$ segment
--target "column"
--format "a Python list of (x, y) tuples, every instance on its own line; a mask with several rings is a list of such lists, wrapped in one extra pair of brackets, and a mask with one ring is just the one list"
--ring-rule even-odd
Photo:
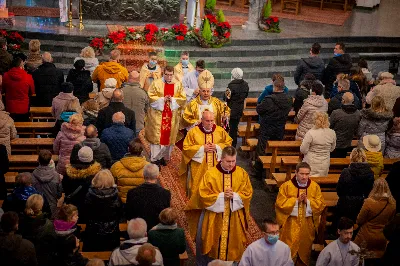
[(248, 21), (246, 21), (245, 25), (244, 25), (246, 29), (251, 30), (259, 30), (258, 25), (259, 21), (260, 13), (263, 7), (263, 5), (265, 1), (263, 0), (250, 0), (249, 12), (248, 17)]

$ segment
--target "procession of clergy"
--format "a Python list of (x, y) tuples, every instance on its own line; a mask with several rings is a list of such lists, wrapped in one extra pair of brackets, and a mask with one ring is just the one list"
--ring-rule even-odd
[[(236, 149), (231, 146), (232, 140), (224, 127), (231, 111), (224, 102), (212, 96), (214, 81), (212, 73), (204, 68), (204, 61), (199, 60), (195, 68), (189, 62), (187, 53), (183, 53), (179, 64), (174, 67), (168, 66), (162, 71), (150, 54), (151, 67), (142, 67), (140, 83), (148, 92), (150, 107), (146, 118), (145, 136), (150, 144), (151, 161), (160, 167), (168, 163), (175, 143), (185, 135), (182, 150), (183, 157), (180, 169), (180, 183), (186, 190), (189, 202), (185, 210), (191, 234), (196, 241), (196, 265), (206, 265), (216, 258), (222, 261), (239, 262), (241, 266), (254, 265), (252, 266), (309, 265), (312, 246), (322, 212), (325, 206), (324, 201), (319, 185), (310, 179), (310, 166), (304, 162), (297, 164), (295, 177), (281, 186), (275, 205), (276, 213), (276, 220), (265, 220), (262, 229), (265, 233), (265, 237), (247, 246), (246, 233), (250, 216), (250, 202), (253, 191), (249, 176), (244, 169), (236, 165)], [(358, 265), (358, 257), (348, 252), (359, 251), (359, 247), (351, 241), (354, 223), (346, 218), (341, 218), (338, 224), (339, 238), (328, 245), (320, 254), (317, 265)]]

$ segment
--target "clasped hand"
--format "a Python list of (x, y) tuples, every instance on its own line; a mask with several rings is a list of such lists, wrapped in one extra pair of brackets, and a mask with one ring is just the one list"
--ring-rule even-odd
[(298, 202), (301, 203), (302, 202), (307, 203), (307, 195), (304, 193), (300, 195), (298, 199)]
[(171, 102), (171, 98), (172, 99), (170, 95), (164, 97), (166, 103), (167, 102)]
[(212, 143), (206, 143), (204, 146), (204, 152), (216, 152), (216, 145)]
[(226, 199), (232, 199), (233, 197), (233, 192), (232, 187), (231, 189), (230, 187), (226, 189), (224, 193), (225, 200)]

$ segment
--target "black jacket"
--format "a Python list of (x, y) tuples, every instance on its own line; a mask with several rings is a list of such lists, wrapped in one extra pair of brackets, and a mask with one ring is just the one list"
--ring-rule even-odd
[(8, 172), (9, 168), (9, 162), (6, 146), (1, 144), (0, 147), (0, 200), (5, 200), (7, 196), (7, 189), (4, 175)]
[(120, 245), (119, 240), (119, 222), (121, 215), (121, 203), (118, 196), (118, 191), (116, 187), (101, 189), (90, 187), (86, 196), (84, 206), (85, 215), (87, 218), (84, 239), (83, 251), (105, 251), (112, 250)]
[(158, 185), (149, 183), (145, 183), (141, 185), (128, 191), (126, 205), (126, 216), (127, 220), (134, 218), (143, 218), (146, 222), (148, 231), (160, 222), (158, 217), (161, 211), (166, 208), (170, 207), (171, 195), (170, 191), (165, 189)]
[[(244, 106), (244, 102), (248, 95), (249, 89), (248, 83), (242, 79), (236, 79), (231, 81), (228, 85), (228, 87), (231, 91), (231, 95), (230, 99), (226, 99), (228, 107), (231, 109), (230, 116), (231, 119), (235, 119), (238, 120), (242, 117)], [(224, 98), (225, 100), (225, 96), (224, 94)]]
[(352, 66), (352, 60), (349, 54), (342, 54), (344, 55), (334, 57), (330, 59), (326, 67), (324, 72), (323, 83), (325, 86), (325, 94), (328, 98), (329, 97), (331, 89), (333, 85), (333, 83), (336, 79), (337, 74), (342, 73), (346, 74), (350, 74), (350, 70)]
[(295, 113), (297, 117), (297, 114), (301, 108), (303, 104), (305, 99), (307, 99), (310, 94), (310, 90), (305, 87), (301, 86), (303, 87), (296, 88), (298, 89), (296, 90), (293, 104), (293, 108), (295, 112)]
[(0, 236), (0, 251), (1, 265), (14, 266), (34, 266), (38, 265), (36, 257), (35, 247), (29, 240), (23, 239), (21, 235), (10, 233), (12, 234), (6, 234), (2, 233)]
[(0, 75), (4, 75), (4, 73), (8, 71), (11, 67), (12, 59), (13, 61), (13, 56), (5, 50), (1, 49), (0, 50)]
[(386, 178), (386, 180), (389, 186), (391, 192), (393, 196), (396, 201), (397, 212), (400, 212), (400, 165), (400, 161), (393, 164), (389, 173)]
[(78, 154), (79, 150), (84, 146), (86, 146), (90, 147), (93, 151), (93, 157), (96, 162), (100, 163), (101, 167), (106, 169), (110, 169), (112, 165), (112, 160), (110, 151), (107, 145), (101, 142), (99, 138), (86, 138), (83, 142), (76, 144), (73, 148), (71, 154), (70, 162), (73, 163), (79, 163), (79, 159)]
[(349, 167), (343, 169), (341, 174), (337, 186), (337, 193), (339, 197), (337, 205), (337, 211), (338, 215), (337, 218), (344, 216), (349, 218), (355, 221), (362, 207), (365, 198), (367, 198), (369, 194), (372, 189), (374, 182), (374, 174), (371, 169), (368, 163), (351, 163)]
[(336, 148), (347, 148), (351, 147), (351, 142), (353, 138), (357, 135), (357, 131), (359, 126), (359, 123), (361, 118), (361, 114), (359, 110), (352, 104), (348, 105), (342, 105), (341, 109), (334, 110), (331, 115), (329, 119), (330, 119), (330, 128), (334, 130), (336, 134)]
[(57, 259), (57, 263), (53, 265), (68, 266), (86, 266), (86, 265), (89, 261), (87, 258), (83, 257), (81, 253), (78, 251), (74, 252), (74, 253), (63, 256), (59, 256)]
[(325, 65), (322, 59), (317, 56), (313, 56), (315, 57), (302, 58), (297, 66), (296, 70), (294, 74), (294, 80), (297, 85), (300, 85), (301, 80), (304, 80), (304, 76), (308, 73), (310, 73), (314, 75), (317, 80), (321, 80), (323, 78), (323, 74), (325, 66)]
[(34, 80), (36, 96), (35, 103), (36, 106), (44, 107), (48, 107), (52, 106), (52, 102), (53, 98), (59, 94), (61, 90), (61, 85), (64, 81), (64, 76), (63, 71), (59, 69), (52, 63), (43, 63), (34, 71), (32, 76)]
[(86, 101), (89, 100), (89, 93), (93, 91), (93, 84), (91, 78), (90, 72), (89, 70), (85, 70), (79, 71), (75, 69), (71, 69), (68, 74), (67, 78), (66, 79), (67, 82), (71, 82), (74, 86), (74, 90), (73, 94), (79, 99), (80, 104), (81, 104)]
[(400, 252), (399, 254), (400, 246), (400, 213), (397, 213), (395, 217), (385, 226), (383, 232), (385, 237), (389, 242), (386, 248), (386, 250), (382, 260), (382, 265), (389, 266), (396, 266), (400, 265)]
[(113, 124), (112, 119), (113, 114), (117, 112), (122, 112), (125, 116), (125, 126), (131, 129), (136, 133), (136, 124), (135, 115), (134, 111), (124, 106), (125, 105), (121, 102), (110, 102), (109, 106), (106, 107), (100, 110), (98, 116), (96, 126), (98, 130), (99, 134), (106, 128), (111, 126)]
[(260, 155), (264, 153), (266, 142), (269, 140), (282, 140), (284, 136), (285, 126), (288, 116), (292, 106), (292, 98), (283, 92), (278, 93), (273, 93), (272, 95), (266, 96), (262, 102), (256, 106), (257, 113), (260, 115), (260, 127), (258, 139), (257, 152)]
[(352, 93), (354, 97), (354, 101), (353, 103), (356, 108), (360, 110), (362, 109), (362, 104), (360, 100), (356, 95), (356, 94), (349, 90), (347, 91), (342, 91), (338, 93), (332, 98), (328, 104), (328, 114), (330, 115), (334, 110), (341, 109), (342, 103), (342, 98), (344, 94), (344, 93), (348, 92)]

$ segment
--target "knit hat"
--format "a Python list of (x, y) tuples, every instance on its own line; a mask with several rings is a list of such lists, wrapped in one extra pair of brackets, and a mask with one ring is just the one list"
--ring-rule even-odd
[(83, 146), (78, 152), (79, 161), (85, 163), (89, 163), (93, 161), (93, 151), (90, 147), (86, 146)]
[(380, 138), (376, 135), (367, 135), (363, 137), (363, 143), (365, 147), (368, 151), (375, 152), (379, 152), (381, 149), (381, 143)]
[(199, 88), (202, 89), (207, 88), (212, 89), (214, 86), (214, 78), (212, 74), (209, 70), (205, 70), (201, 72), (198, 78), (198, 80)]
[(114, 78), (109, 78), (105, 80), (104, 84), (106, 88), (116, 88), (117, 84), (117, 80)]
[(243, 77), (243, 70), (239, 68), (234, 68), (231, 73), (233, 79), (242, 79)]

